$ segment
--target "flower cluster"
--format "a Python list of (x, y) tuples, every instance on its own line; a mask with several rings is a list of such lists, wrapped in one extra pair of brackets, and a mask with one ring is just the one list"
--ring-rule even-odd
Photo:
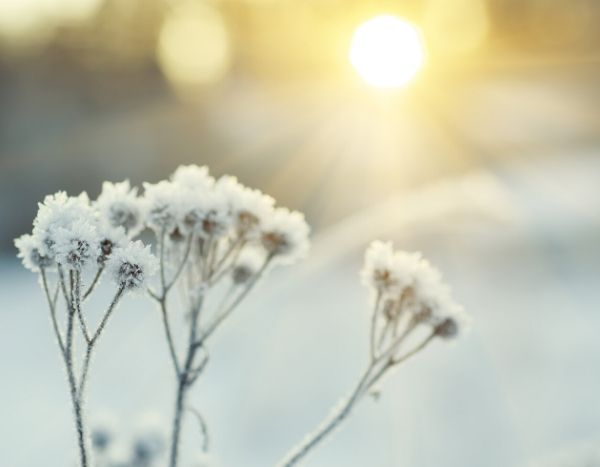
[(192, 255), (208, 257), (200, 279), (205, 281), (229, 265), (234, 282), (243, 283), (261, 267), (259, 259), (289, 264), (303, 256), (308, 251), (310, 230), (302, 214), (275, 206), (274, 199), (257, 190), (243, 186), (235, 177), (226, 176), (216, 179), (211, 176), (206, 167), (190, 166), (180, 166), (169, 179), (153, 184), (145, 183), (142, 201), (144, 208), (146, 225), (154, 232), (158, 240), (176, 249), (184, 250), (188, 241), (194, 242)]
[(418, 324), (432, 327), (435, 334), (442, 338), (453, 338), (468, 323), (462, 308), (452, 299), (449, 288), (442, 280), (441, 275), (420, 253), (409, 253), (402, 251), (395, 251), (391, 242), (373, 241), (366, 250), (364, 265), (361, 275), (364, 283), (375, 291), (378, 303), (377, 318), (382, 318), (385, 326), (397, 336), (399, 327), (403, 324), (411, 329)]
[(62, 192), (47, 196), (39, 205), (39, 209), (33, 223), (33, 232), (22, 236), (14, 241), (25, 267), (34, 272), (47, 271), (75, 271), (80, 273), (89, 268), (107, 268), (113, 272), (112, 277), (119, 286), (130, 289), (142, 286), (147, 278), (156, 272), (157, 263), (150, 251), (138, 242), (131, 241), (131, 237), (139, 232), (142, 225), (141, 202), (135, 197), (135, 190), (130, 190), (128, 181), (118, 184), (104, 183), (102, 192), (97, 201), (91, 203), (86, 193), (74, 197)]

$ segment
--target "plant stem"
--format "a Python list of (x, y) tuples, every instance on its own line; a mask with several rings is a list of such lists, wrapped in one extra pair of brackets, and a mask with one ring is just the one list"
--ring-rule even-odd
[(86, 446), (86, 437), (83, 419), (82, 400), (78, 397), (77, 384), (74, 367), (73, 356), (73, 338), (75, 311), (72, 305), (68, 303), (67, 331), (66, 335), (65, 362), (71, 398), (73, 406), (80, 461), (81, 467), (88, 467), (88, 458)]
[(180, 438), (184, 412), (185, 400), (190, 385), (188, 379), (189, 374), (192, 369), (196, 353), (199, 347), (196, 343), (197, 325), (198, 318), (203, 302), (203, 298), (201, 298), (199, 304), (192, 311), (187, 351), (183, 370), (178, 373), (177, 389), (173, 422), (169, 463), (169, 467), (176, 467), (178, 462)]
[(290, 467), (297, 464), (303, 458), (316, 446), (326, 438), (351, 412), (353, 408), (364, 392), (363, 390), (366, 382), (373, 369), (373, 363), (371, 363), (365, 371), (354, 388), (350, 395), (342, 405), (338, 408), (312, 433), (307, 436), (304, 441), (293, 449), (278, 465), (280, 467)]

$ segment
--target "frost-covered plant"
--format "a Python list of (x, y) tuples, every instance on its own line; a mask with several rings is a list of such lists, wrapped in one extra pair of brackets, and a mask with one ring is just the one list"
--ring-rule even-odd
[(366, 250), (364, 265), (361, 275), (364, 283), (374, 294), (371, 320), (368, 364), (348, 397), (340, 401), (326, 420), (313, 432), (306, 436), (302, 442), (288, 453), (278, 465), (284, 467), (296, 465), (338, 426), (351, 412), (360, 400), (372, 391), (385, 375), (422, 350), (436, 338), (447, 340), (455, 338), (466, 328), (467, 320), (462, 308), (452, 300), (447, 286), (443, 283), (439, 272), (418, 253), (409, 253), (394, 250), (392, 244), (375, 241)]
[[(75, 416), (81, 467), (90, 466), (83, 412), (84, 393), (92, 353), (111, 315), (124, 294), (136, 290), (146, 292), (158, 305), (175, 382), (174, 409), (167, 455), (169, 467), (178, 466), (182, 424), (185, 414), (190, 413), (198, 420), (203, 437), (200, 453), (193, 466), (214, 466), (214, 459), (208, 452), (208, 429), (202, 415), (188, 403), (189, 393), (207, 365), (209, 354), (207, 343), (272, 267), (292, 263), (304, 256), (309, 248), (309, 228), (302, 214), (275, 205), (275, 200), (261, 192), (244, 186), (231, 176), (214, 179), (206, 167), (182, 166), (168, 180), (145, 184), (142, 196), (127, 181), (116, 184), (105, 182), (100, 197), (91, 204), (86, 194), (72, 198), (61, 192), (45, 198), (34, 221), (33, 233), (16, 239), (20, 257), (27, 268), (38, 273), (49, 304), (52, 324), (65, 365)], [(465, 329), (466, 319), (461, 307), (454, 302), (438, 271), (418, 254), (395, 251), (392, 244), (375, 241), (368, 247), (361, 276), (373, 295), (368, 363), (350, 394), (335, 407), (331, 415), (278, 464), (287, 467), (297, 464), (337, 427), (366, 395), (372, 392), (383, 377), (436, 339), (453, 339)], [(95, 427), (90, 439), (100, 467), (150, 467), (162, 459), (163, 445), (156, 437), (137, 437), (130, 449), (108, 453), (115, 439), (111, 430)], [(103, 275), (109, 275), (116, 288), (114, 297), (96, 328), (92, 331), (82, 307)], [(154, 257), (149, 247), (131, 239), (147, 228), (153, 234)], [(78, 331), (85, 345), (80, 365), (76, 365), (74, 340)], [(171, 326), (175, 318), (184, 329), (182, 336)], [(57, 316), (58, 305), (65, 302), (65, 317)], [(158, 278), (152, 285), (148, 281), (156, 271)], [(49, 272), (57, 273), (55, 280), (49, 280)], [(173, 300), (173, 291), (179, 292), (177, 301)]]
[[(182, 421), (186, 410), (193, 412), (200, 422), (206, 437), (206, 426), (199, 412), (187, 405), (187, 394), (202, 372), (208, 360), (207, 341), (235, 310), (270, 267), (278, 264), (289, 264), (304, 255), (308, 248), (309, 228), (302, 214), (274, 206), (274, 200), (261, 192), (241, 185), (234, 177), (228, 176), (215, 180), (205, 167), (183, 166), (177, 169), (170, 179), (153, 184), (144, 184), (145, 223), (154, 234), (160, 263), (160, 283), (157, 290), (149, 289), (149, 293), (159, 305), (176, 381), (176, 391), (169, 465), (175, 467), (178, 462)], [(171, 321), (173, 312), (169, 294), (175, 288), (179, 290), (184, 309), (177, 316), (186, 319), (187, 337), (181, 340), (173, 335)], [(183, 352), (176, 347), (183, 340)], [(221, 295), (217, 300), (212, 300), (213, 295)]]
[[(33, 223), (33, 232), (22, 236), (14, 241), (25, 267), (38, 274), (49, 306), (52, 326), (65, 367), (70, 394), (73, 407), (80, 463), (82, 467), (90, 466), (86, 425), (84, 421), (84, 397), (91, 357), (111, 315), (122, 297), (127, 292), (144, 286), (146, 281), (157, 269), (157, 262), (148, 249), (139, 242), (130, 240), (119, 223), (106, 224), (101, 221), (99, 203), (91, 203), (85, 193), (71, 198), (64, 191), (45, 197), (44, 202), (39, 204), (39, 209)], [(94, 290), (104, 269), (109, 269), (116, 290), (99, 323), (91, 327), (83, 305)], [(76, 350), (77, 339), (83, 340), (83, 352), (78, 357)], [(59, 312), (60, 304), (64, 304), (65, 313)]]

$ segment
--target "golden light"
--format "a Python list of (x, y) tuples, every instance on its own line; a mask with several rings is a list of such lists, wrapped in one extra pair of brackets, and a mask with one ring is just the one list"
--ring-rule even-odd
[(160, 31), (157, 53), (160, 66), (173, 85), (180, 90), (191, 87), (217, 81), (225, 74), (229, 67), (231, 58), (230, 41), (224, 20), (220, 12), (209, 5), (196, 2), (188, 2), (180, 6), (168, 16)]
[(414, 25), (400, 18), (390, 15), (382, 15), (371, 19), (359, 26), (354, 33), (350, 47), (349, 58), (351, 63), (361, 77), (368, 83), (374, 86), (388, 88), (403, 86), (411, 80), (422, 66), (424, 61), (424, 48), (419, 31)]

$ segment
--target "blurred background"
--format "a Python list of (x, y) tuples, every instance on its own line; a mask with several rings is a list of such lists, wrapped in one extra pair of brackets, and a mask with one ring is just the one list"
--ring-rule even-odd
[[(215, 356), (197, 397), (214, 429), (215, 449), (226, 467), (270, 465), (306, 432), (350, 385), (364, 363), (367, 295), (357, 282), (363, 247), (373, 238), (393, 239), (400, 248), (421, 250), (439, 266), (475, 320), (472, 335), (449, 351), (438, 345), (390, 381), (379, 404), (366, 404), (337, 436), (306, 462), (306, 466), (522, 467), (600, 436), (600, 157), (600, 4), (594, 0), (0, 0), (0, 356), (0, 370), (7, 380), (0, 387), (0, 464), (13, 467), (69, 465), (71, 440), (66, 390), (36, 280), (18, 265), (11, 239), (30, 229), (38, 201), (59, 189), (98, 195), (103, 180), (156, 181), (167, 176), (180, 164), (207, 164), (216, 176), (227, 173), (274, 196), (283, 205), (303, 210), (314, 229), (314, 250), (302, 266), (280, 272), (253, 297), (243, 314), (215, 344)], [(123, 353), (99, 355), (90, 408), (106, 408), (131, 421), (149, 407), (170, 416), (168, 369), (158, 319), (143, 300), (132, 300), (103, 344)], [(140, 377), (121, 385), (135, 371)]]

